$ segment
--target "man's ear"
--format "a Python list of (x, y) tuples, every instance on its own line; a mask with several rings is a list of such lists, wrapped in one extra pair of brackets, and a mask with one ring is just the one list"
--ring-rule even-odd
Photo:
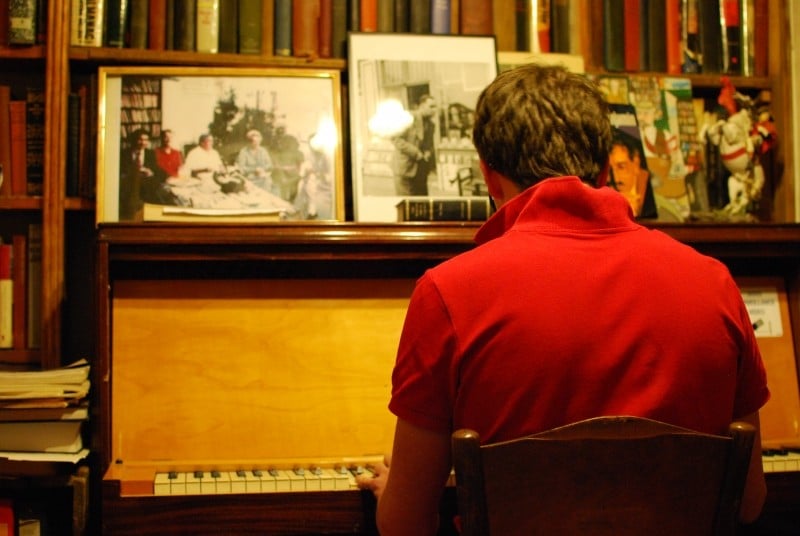
[(496, 200), (503, 199), (503, 191), (499, 179), (498, 174), (487, 165), (486, 162), (481, 159), (479, 162), (479, 166), (488, 190), (491, 197)]

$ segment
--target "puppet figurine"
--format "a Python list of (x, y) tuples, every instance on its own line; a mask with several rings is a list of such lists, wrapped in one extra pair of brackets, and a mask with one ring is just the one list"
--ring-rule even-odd
[(760, 158), (771, 150), (775, 142), (775, 129), (769, 113), (765, 108), (755, 113), (756, 105), (750, 97), (738, 93), (728, 79), (724, 76), (718, 103), (727, 111), (727, 118), (718, 120), (705, 128), (701, 134), (718, 148), (721, 162), (730, 175), (728, 179), (729, 203), (722, 209), (725, 214), (735, 217), (747, 215), (759, 200), (763, 190), (765, 178)]

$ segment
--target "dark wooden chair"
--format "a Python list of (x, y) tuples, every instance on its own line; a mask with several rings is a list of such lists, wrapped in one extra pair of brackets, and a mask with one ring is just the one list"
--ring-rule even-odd
[(452, 444), (462, 536), (563, 535), (691, 535), (734, 534), (755, 434), (754, 426), (736, 421), (730, 425), (728, 437), (704, 434), (649, 419), (625, 416), (610, 416), (590, 419), (518, 439), (481, 446), (477, 432), (463, 429), (453, 433)]

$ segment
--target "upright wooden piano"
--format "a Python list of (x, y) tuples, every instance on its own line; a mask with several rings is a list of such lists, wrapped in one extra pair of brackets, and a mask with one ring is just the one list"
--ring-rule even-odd
[[(100, 459), (102, 527), (104, 534), (375, 534), (373, 497), (354, 488), (352, 478), (391, 449), (394, 420), (387, 410), (392, 363), (413, 281), (427, 268), (470, 248), (477, 224), (357, 224), (209, 226), (160, 223), (147, 225), (111, 224), (99, 227), (97, 247), (98, 360), (94, 367), (95, 431), (92, 445)], [(661, 228), (678, 239), (724, 261), (745, 286), (756, 291), (776, 289), (782, 335), (762, 340), (774, 397), (762, 416), (764, 443), (775, 461), (794, 459), (787, 447), (800, 446), (797, 363), (800, 293), (800, 225), (698, 225)], [(768, 475), (770, 494), (764, 516), (785, 517), (800, 508), (800, 471), (791, 471), (791, 462)], [(452, 533), (453, 495), (449, 491), (442, 507), (442, 534)]]

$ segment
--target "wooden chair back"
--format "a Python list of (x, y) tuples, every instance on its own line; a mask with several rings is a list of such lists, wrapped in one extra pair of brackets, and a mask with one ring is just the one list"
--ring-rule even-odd
[(730, 425), (728, 437), (704, 434), (649, 419), (625, 416), (611, 416), (594, 418), (522, 438), (482, 446), (477, 432), (463, 429), (453, 433), (452, 444), (462, 536), (559, 534), (624, 535), (689, 535), (734, 534), (755, 434), (754, 426), (736, 421)]

